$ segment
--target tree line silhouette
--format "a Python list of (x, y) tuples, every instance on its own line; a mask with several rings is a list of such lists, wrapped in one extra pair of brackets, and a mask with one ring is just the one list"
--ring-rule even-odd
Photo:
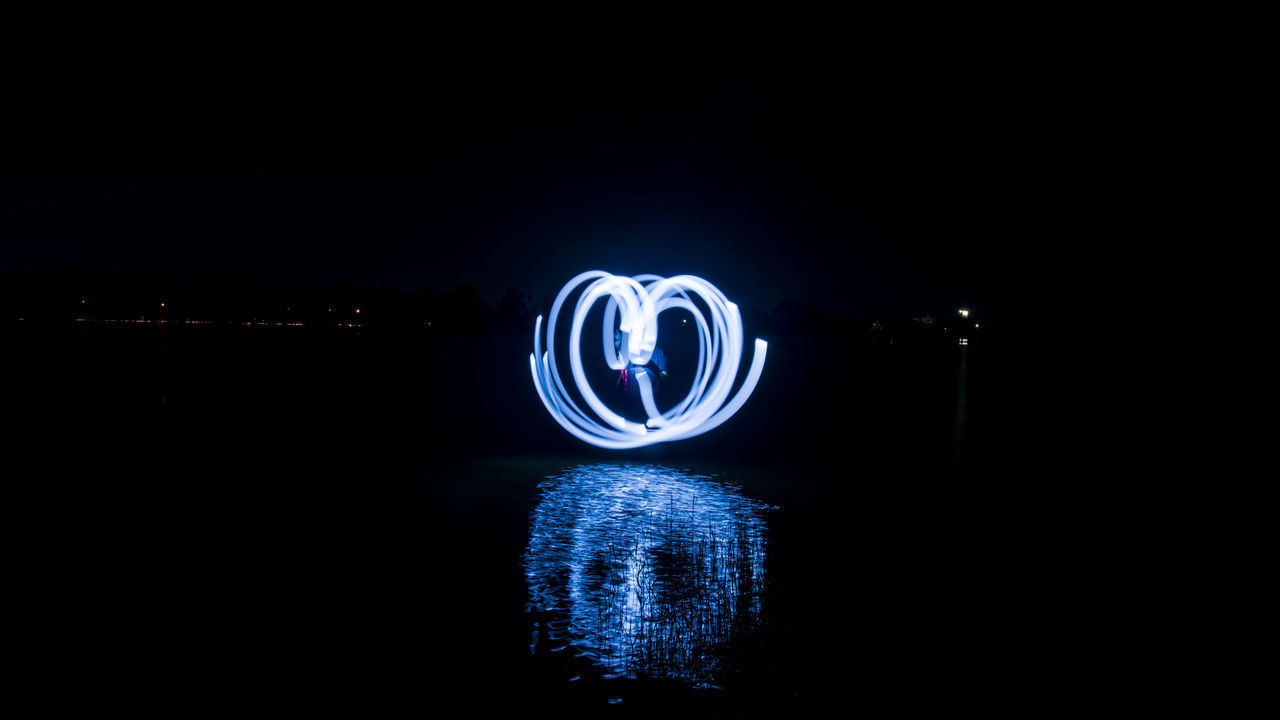
[[(548, 314), (554, 298), (550, 294), (538, 300), (518, 288), (508, 288), (494, 306), (484, 301), (472, 283), (459, 282), (451, 288), (404, 290), (392, 286), (343, 283), (324, 289), (217, 271), (194, 271), (182, 276), (165, 270), (145, 271), (134, 265), (117, 272), (98, 260), (69, 266), (16, 269), (0, 275), (0, 324), (32, 326), (63, 326), (78, 322), (137, 322), (175, 324), (268, 324), (318, 326), (354, 326), (371, 329), (415, 330), (445, 334), (530, 333), (537, 314)], [(788, 299), (777, 304), (770, 312), (744, 308), (744, 321), (749, 333), (766, 336), (809, 335), (855, 336), (873, 344), (944, 342), (958, 333), (975, 335), (974, 322), (952, 317), (945, 323), (900, 316), (835, 315), (823, 307)]]

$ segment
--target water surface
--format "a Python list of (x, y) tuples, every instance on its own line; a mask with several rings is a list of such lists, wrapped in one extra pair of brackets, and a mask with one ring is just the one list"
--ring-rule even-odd
[(569, 467), (540, 483), (540, 502), (534, 510), (524, 565), (529, 588), (529, 609), (533, 622), (529, 648), (534, 655), (569, 653), (586, 672), (608, 679), (647, 677), (679, 680), (697, 688), (718, 688), (735, 642), (760, 627), (762, 592), (767, 583), (765, 525), (768, 506), (745, 496), (736, 486), (713, 477), (663, 465), (599, 463)]

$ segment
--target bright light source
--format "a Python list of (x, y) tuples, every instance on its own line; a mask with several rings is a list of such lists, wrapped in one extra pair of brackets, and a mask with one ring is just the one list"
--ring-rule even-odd
[(361, 312), (360, 308), (356, 307), (354, 311), (357, 315), (358, 314)]
[(969, 315), (969, 310), (967, 309), (960, 309), (958, 314), (962, 317), (967, 318)]
[[(752, 364), (738, 393), (729, 401), (729, 395), (740, 365), (743, 349), (742, 323), (739, 311), (717, 288), (701, 278), (685, 274), (668, 279), (655, 275), (615, 276), (603, 271), (587, 271), (570, 280), (561, 290), (550, 311), (547, 327), (547, 348), (542, 348), (542, 315), (535, 320), (534, 353), (530, 355), (531, 373), (540, 398), (555, 420), (577, 438), (602, 448), (623, 449), (688, 438), (707, 432), (727, 420), (744, 404), (758, 381), (765, 359), (768, 343), (756, 338)], [(617, 372), (648, 364), (656, 347), (659, 315), (667, 309), (683, 309), (691, 314), (699, 329), (699, 360), (688, 395), (672, 409), (662, 413), (655, 406), (649, 373), (634, 374), (648, 419), (643, 424), (627, 420), (604, 405), (589, 385), (582, 363), (581, 338), (584, 319), (596, 301), (607, 297), (603, 325), (603, 353), (606, 364)], [(569, 338), (570, 365), (577, 389), (599, 420), (585, 414), (571, 398), (557, 369), (555, 354), (555, 327), (562, 305), (572, 291), (587, 281), (591, 281), (576, 303)], [(710, 311), (710, 321), (689, 298), (690, 291), (703, 299)], [(615, 320), (623, 342), (619, 349), (614, 346)]]

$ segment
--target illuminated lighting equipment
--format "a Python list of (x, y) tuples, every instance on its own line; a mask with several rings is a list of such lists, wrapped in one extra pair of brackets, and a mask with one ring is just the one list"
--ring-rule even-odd
[(964, 318), (968, 318), (969, 316), (969, 310), (967, 309), (960, 309), (959, 311), (959, 315)]
[[(718, 426), (740, 409), (757, 384), (765, 362), (767, 343), (757, 337), (751, 366), (741, 388), (730, 401), (729, 396), (740, 365), (743, 349), (743, 333), (740, 312), (715, 286), (703, 279), (686, 274), (668, 278), (647, 274), (629, 278), (600, 271), (587, 271), (573, 278), (560, 291), (550, 311), (547, 324), (547, 348), (542, 349), (542, 315), (536, 317), (534, 332), (534, 352), (528, 357), (535, 388), (552, 417), (573, 436), (604, 449), (625, 449), (695, 437)], [(655, 406), (650, 375), (645, 369), (657, 345), (659, 314), (668, 309), (682, 309), (691, 314), (698, 327), (699, 357), (690, 391), (682, 401), (664, 413)], [(588, 383), (583, 366), (581, 339), (585, 316), (597, 300), (606, 299), (603, 326), (603, 351), (605, 363), (615, 371), (625, 371), (635, 379), (648, 418), (643, 424), (626, 419), (604, 405)], [(578, 391), (596, 417), (589, 416), (572, 400), (559, 373), (554, 349), (557, 318), (567, 297), (578, 287), (589, 282), (574, 308), (569, 338), (570, 367)], [(690, 292), (702, 298), (709, 310), (709, 320), (690, 299)], [(621, 347), (614, 347), (615, 322)]]

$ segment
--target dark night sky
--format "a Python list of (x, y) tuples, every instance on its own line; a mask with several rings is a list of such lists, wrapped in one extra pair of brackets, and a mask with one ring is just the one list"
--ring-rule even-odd
[(839, 313), (936, 312), (994, 304), (1001, 274), (1036, 237), (1027, 206), (1040, 173), (1028, 171), (1055, 141), (1046, 128), (1054, 110), (1042, 101), (1046, 76), (1011, 50), (955, 43), (925, 52), (930, 43), (858, 49), (828, 39), (824, 42), (647, 48), (481, 45), (314, 44), (245, 54), (228, 45), (113, 47), (45, 57), (9, 90), (0, 168), (0, 269), (100, 260), (173, 270), (218, 269), (307, 284), (388, 283), (404, 289), (474, 282), (490, 303), (513, 285), (541, 299), (582, 269), (703, 275), (746, 308), (770, 309), (786, 297), (826, 306)]

